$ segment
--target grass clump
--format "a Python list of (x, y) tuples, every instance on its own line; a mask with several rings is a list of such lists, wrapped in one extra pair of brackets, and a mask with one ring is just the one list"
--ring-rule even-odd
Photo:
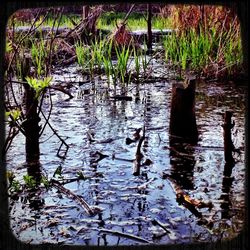
[[(223, 79), (236, 77), (242, 70), (242, 63), (243, 59), (240, 36), (239, 23), (236, 16), (228, 10), (218, 7), (211, 8), (204, 6), (200, 9), (196, 6), (177, 6), (173, 15), (173, 23), (177, 31), (170, 36), (167, 36), (164, 42), (165, 56), (165, 60), (169, 63), (173, 64), (183, 71), (187, 70), (191, 70), (198, 74), (207, 78)], [(212, 19), (213, 16), (216, 20)], [(184, 20), (186, 21), (184, 26)], [(209, 11), (211, 12), (209, 16)]]

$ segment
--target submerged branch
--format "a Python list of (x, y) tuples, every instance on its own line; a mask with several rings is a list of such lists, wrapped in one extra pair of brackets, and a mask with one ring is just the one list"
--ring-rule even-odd
[(163, 224), (156, 219), (154, 219), (153, 221), (152, 219), (152, 224), (155, 225), (157, 224), (158, 225), (167, 233), (171, 233)]
[(47, 88), (59, 91), (69, 96), (70, 99), (74, 97), (73, 96), (69, 91), (65, 89), (61, 86), (50, 86)]
[(140, 138), (138, 143), (136, 152), (135, 156), (133, 172), (133, 175), (138, 176), (140, 172), (141, 163), (142, 157), (143, 159), (143, 154), (141, 152), (141, 148), (143, 140), (144, 142), (145, 136), (145, 125), (143, 129), (143, 134), (141, 138)]
[(79, 203), (84, 209), (87, 213), (88, 215), (92, 216), (96, 214), (96, 211), (90, 207), (90, 205), (82, 198), (75, 194), (71, 191), (62, 186), (60, 182), (56, 180), (52, 179), (51, 181), (51, 185), (56, 188), (61, 192), (68, 196), (70, 198), (71, 198)]
[(169, 179), (173, 189), (176, 194), (176, 201), (177, 201), (179, 205), (182, 205), (186, 208), (195, 216), (199, 219), (199, 223), (203, 225), (205, 225), (209, 228), (211, 228), (213, 226), (213, 222), (208, 220), (204, 218), (203, 214), (199, 211), (198, 212), (197, 208), (207, 208), (210, 210), (213, 206), (212, 202), (204, 202), (194, 198), (191, 198), (176, 182), (170, 175), (166, 175), (167, 178)]
[(115, 231), (106, 229), (95, 229), (102, 233), (107, 233), (112, 234), (114, 235), (123, 237), (138, 241), (145, 243), (151, 244), (153, 243), (145, 239), (131, 234), (125, 233), (119, 231)]

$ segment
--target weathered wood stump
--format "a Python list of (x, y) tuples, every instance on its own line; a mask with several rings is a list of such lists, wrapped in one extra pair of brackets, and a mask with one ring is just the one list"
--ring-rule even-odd
[[(25, 119), (22, 123), (22, 126), (24, 130), (25, 134), (26, 141), (25, 145), (26, 153), (26, 163), (31, 166), (36, 165), (40, 166), (40, 153), (39, 140), (40, 134), (39, 136), (40, 128), (39, 123), (41, 119), (40, 118), (38, 114), (38, 99), (34, 96), (36, 95), (35, 90), (28, 85), (28, 83), (24, 83), (24, 107)], [(22, 73), (23, 81), (27, 82), (26, 81), (24, 77), (29, 76), (30, 72), (29, 73), (31, 63), (31, 59), (26, 57), (25, 56), (22, 66)]]
[(191, 78), (182, 83), (177, 83), (173, 84), (172, 91), (171, 111), (170, 116), (170, 133), (171, 137), (178, 137), (182, 140), (193, 143), (197, 143), (198, 137), (198, 133), (196, 121), (195, 110), (195, 96), (196, 78)]
[(234, 159), (232, 155), (234, 148), (234, 146), (231, 137), (231, 130), (234, 126), (234, 123), (231, 122), (232, 114), (232, 112), (230, 111), (226, 111), (224, 115), (224, 122), (223, 126), (224, 132), (223, 134), (224, 138), (224, 158), (226, 163), (234, 164)]

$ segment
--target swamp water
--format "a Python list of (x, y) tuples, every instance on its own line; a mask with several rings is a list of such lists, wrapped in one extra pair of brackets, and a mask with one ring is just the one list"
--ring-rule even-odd
[[(56, 155), (61, 143), (48, 125), (40, 140), (40, 152), (41, 172), (49, 179), (53, 177), (59, 180), (74, 179), (80, 171), (86, 179), (68, 183), (63, 186), (83, 198), (92, 206), (97, 206), (102, 212), (90, 217), (77, 201), (68, 197), (53, 187), (48, 189), (42, 188), (34, 192), (22, 192), (17, 199), (9, 201), (9, 208), (11, 227), (15, 236), (23, 242), (86, 245), (122, 245), (167, 244), (201, 242), (209, 242), (234, 238), (244, 227), (245, 191), (244, 136), (245, 126), (244, 89), (210, 83), (198, 83), (196, 91), (196, 115), (199, 134), (199, 140), (197, 146), (181, 145), (188, 154), (188, 160), (181, 156), (171, 156), (169, 141), (169, 125), (172, 81), (163, 80), (137, 85), (129, 85), (127, 94), (132, 97), (132, 101), (113, 100), (102, 81), (71, 86), (72, 99), (67, 99), (67, 95), (57, 91), (52, 95), (53, 105), (50, 122), (57, 132), (70, 145), (64, 160)], [(240, 148), (241, 155), (234, 155), (236, 163), (232, 170), (231, 176), (224, 178), (223, 123), (223, 115), (226, 110), (232, 110), (235, 123), (232, 133), (233, 142), (236, 148)], [(13, 171), (22, 184), (22, 177), (28, 173), (25, 164), (25, 137), (20, 133), (7, 153), (7, 169)], [(126, 138), (133, 138), (136, 129), (145, 126), (145, 137), (141, 150), (144, 156), (143, 161), (149, 159), (152, 163), (141, 166), (139, 177), (133, 175), (133, 165), (138, 142), (126, 144)], [(212, 207), (197, 208), (202, 219), (190, 210), (176, 201), (176, 184), (192, 198), (212, 203)], [(54, 72), (53, 79), (62, 83), (82, 81), (73, 66), (66, 69)], [(49, 111), (49, 97), (44, 104), (44, 110)], [(102, 160), (98, 161), (96, 152), (106, 155)], [(59, 166), (61, 170), (61, 175), (54, 173)], [(209, 225), (202, 223), (203, 219), (209, 221)], [(89, 140), (90, 133), (93, 137), (93, 141)], [(123, 232), (123, 236), (113, 232)], [(154, 221), (161, 222), (162, 227)]]

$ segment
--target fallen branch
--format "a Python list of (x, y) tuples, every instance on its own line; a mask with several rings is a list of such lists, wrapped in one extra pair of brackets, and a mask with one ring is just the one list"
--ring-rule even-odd
[(137, 129), (136, 129), (134, 134), (133, 135), (133, 139), (132, 139), (128, 137), (126, 139), (126, 145), (130, 145), (130, 144), (135, 142), (139, 140), (140, 138), (140, 134), (141, 128)]
[(79, 203), (87, 213), (88, 215), (93, 216), (97, 213), (97, 211), (91, 208), (87, 202), (82, 198), (75, 194), (69, 190), (62, 186), (60, 182), (54, 179), (51, 179), (50, 184), (57, 189), (68, 197), (71, 198)]
[(203, 217), (202, 213), (197, 210), (196, 207), (199, 208), (209, 207), (207, 208), (211, 209), (213, 206), (214, 205), (210, 202), (204, 202), (197, 199), (194, 199), (190, 197), (187, 193), (183, 191), (179, 185), (177, 185), (176, 181), (169, 175), (165, 175), (165, 177), (166, 177), (171, 181), (172, 187), (176, 194), (176, 201), (180, 204), (187, 208), (193, 214), (197, 217), (201, 219), (203, 219)]
[(155, 219), (153, 219), (152, 222), (153, 225), (158, 225), (163, 229), (165, 229), (163, 230), (167, 233), (171, 233), (162, 223)]
[(59, 64), (65, 66), (72, 64), (77, 61), (77, 57), (78, 56), (74, 55), (68, 59), (64, 60)]
[(74, 97), (73, 96), (69, 91), (65, 89), (61, 86), (50, 86), (47, 88), (59, 91), (69, 96), (70, 99)]
[(113, 154), (112, 156), (112, 160), (119, 160), (121, 161), (132, 162), (130, 163), (134, 162), (135, 159), (128, 159), (117, 157)]
[(131, 234), (125, 233), (119, 231), (115, 231), (106, 229), (95, 229), (102, 233), (107, 233), (112, 234), (118, 236), (124, 237), (127, 238), (141, 242), (151, 244), (153, 243), (145, 239)]

